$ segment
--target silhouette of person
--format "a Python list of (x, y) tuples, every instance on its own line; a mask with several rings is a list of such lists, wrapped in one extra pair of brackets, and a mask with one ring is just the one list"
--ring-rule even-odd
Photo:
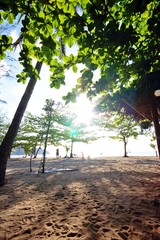
[(59, 157), (59, 149), (57, 147), (56, 152), (56, 157)]

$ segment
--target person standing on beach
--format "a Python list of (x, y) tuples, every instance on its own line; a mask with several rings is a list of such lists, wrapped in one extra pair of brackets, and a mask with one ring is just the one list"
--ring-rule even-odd
[(56, 152), (56, 157), (59, 157), (59, 149), (57, 147)]

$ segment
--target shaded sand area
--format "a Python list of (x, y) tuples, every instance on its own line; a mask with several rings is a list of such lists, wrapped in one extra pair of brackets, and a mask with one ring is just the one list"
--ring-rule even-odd
[(33, 160), (32, 172), (29, 171), (29, 160), (24, 159), (18, 160), (8, 160), (7, 177), (8, 183), (0, 188), (0, 240), (34, 240), (39, 239), (68, 240), (145, 240), (160, 240), (160, 160), (155, 157), (130, 157), (126, 158), (110, 157), (106, 158), (92, 159), (62, 159), (56, 160), (46, 159), (46, 168), (49, 173), (41, 174), (36, 174), (39, 164), (39, 160)]

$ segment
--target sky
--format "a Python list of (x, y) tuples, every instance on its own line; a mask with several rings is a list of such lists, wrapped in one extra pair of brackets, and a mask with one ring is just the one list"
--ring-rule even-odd
[[(66, 71), (66, 82), (67, 86), (62, 86), (59, 90), (52, 88), (50, 88), (49, 73), (48, 69), (45, 65), (42, 69), (42, 73), (40, 74), (41, 80), (38, 80), (26, 110), (27, 111), (31, 112), (33, 114), (38, 114), (42, 109), (47, 98), (51, 98), (57, 102), (62, 101), (62, 96), (66, 95), (69, 90), (70, 92), (73, 86), (74, 88), (75, 82), (76, 77), (77, 79), (78, 74), (74, 74), (70, 71)], [(0, 81), (1, 85), (0, 86), (0, 98), (6, 101), (8, 103), (6, 104), (1, 104), (2, 109), (6, 112), (9, 118), (13, 118), (13, 116), (19, 103), (27, 85), (28, 84), (17, 83), (15, 79), (7, 79), (5, 78), (4, 80)]]
[[(43, 65), (40, 76), (42, 78), (36, 84), (32, 95), (28, 105), (26, 111), (30, 112), (33, 114), (38, 115), (41, 111), (45, 103), (45, 99), (51, 98), (57, 102), (62, 101), (62, 96), (66, 95), (68, 91), (70, 91), (75, 86), (76, 80), (80, 75), (80, 72), (74, 73), (70, 70), (66, 70), (65, 79), (66, 85), (64, 86), (62, 85), (59, 90), (50, 88), (49, 83), (50, 85), (49, 76), (49, 71), (47, 66)], [(0, 99), (5, 100), (8, 104), (0, 104), (1, 109), (1, 113), (5, 113), (11, 121), (12, 119), (26, 87), (27, 84), (17, 83), (15, 78), (3, 78), (3, 72), (1, 72), (0, 79)], [(75, 144), (75, 150), (79, 155), (83, 151), (87, 155), (110, 155), (108, 156), (115, 155), (123, 156), (123, 143), (122, 143), (105, 138), (97, 141), (90, 145), (80, 144), (79, 145)], [(139, 136), (139, 140), (130, 139), (128, 146), (129, 155), (155, 155), (154, 150), (149, 146), (150, 142), (149, 139), (143, 136)], [(22, 69), (18, 66), (10, 66), (7, 61), (2, 61), (0, 64), (5, 69), (12, 69), (15, 75)], [(84, 113), (84, 109), (87, 105), (81, 101), (76, 104), (75, 108), (75, 112), (78, 109), (80, 115), (79, 117), (83, 120)], [(14, 57), (18, 57), (18, 53), (19, 49), (18, 48), (10, 55)], [(13, 31), (12, 36), (15, 40), (17, 37), (16, 31)], [(95, 78), (97, 77), (95, 74)]]

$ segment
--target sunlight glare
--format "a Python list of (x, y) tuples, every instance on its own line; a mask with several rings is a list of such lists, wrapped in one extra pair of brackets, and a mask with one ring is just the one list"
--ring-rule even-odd
[(93, 106), (91, 102), (86, 96), (85, 94), (81, 94), (78, 98), (76, 103), (74, 104), (73, 109), (73, 110), (77, 115), (78, 116), (77, 121), (79, 123), (89, 124), (91, 120), (93, 117), (93, 110), (92, 112)]

